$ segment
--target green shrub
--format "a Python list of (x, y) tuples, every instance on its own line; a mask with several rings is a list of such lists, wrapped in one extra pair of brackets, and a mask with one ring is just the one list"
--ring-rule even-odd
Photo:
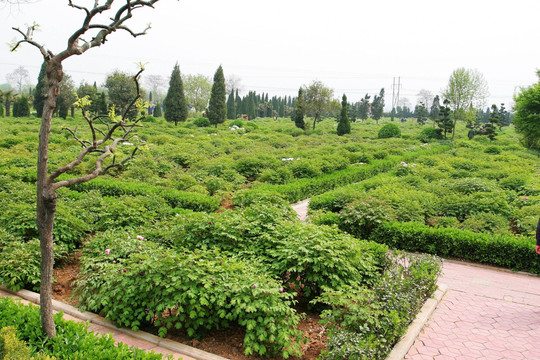
[(497, 155), (501, 154), (502, 150), (499, 147), (492, 145), (485, 148), (484, 152), (488, 154)]
[[(35, 291), (39, 291), (41, 276), (40, 264), (41, 254), (39, 240), (35, 239), (27, 242), (18, 241), (4, 234), (0, 231), (0, 251), (2, 255), (0, 258), (0, 283), (13, 290), (27, 289)], [(67, 258), (68, 249), (64, 246), (54, 244), (54, 250), (55, 262), (60, 263)]]
[(29, 347), (23, 342), (16, 337), (16, 328), (9, 326), (11, 327), (4, 327), (0, 329), (0, 359), (15, 360), (25, 360), (30, 359), (31, 352)]
[(387, 151), (381, 150), (374, 153), (373, 154), (373, 158), (377, 160), (386, 158), (388, 155)]
[(389, 124), (386, 124), (382, 127), (381, 128), (378, 133), (378, 138), (381, 139), (396, 137), (401, 137), (401, 131), (399, 127), (397, 125), (392, 123), (387, 123)]
[(259, 178), (259, 181), (271, 184), (285, 184), (293, 179), (293, 173), (289, 168), (281, 167), (275, 170), (273, 169), (267, 169), (262, 172)]
[(147, 353), (143, 350), (118, 342), (110, 335), (101, 336), (89, 331), (89, 324), (62, 319), (62, 313), (55, 314), (54, 319), (56, 330), (56, 336), (49, 340), (45, 333), (41, 331), (41, 324), (39, 307), (14, 302), (11, 298), (0, 298), (0, 328), (11, 326), (15, 328), (19, 339), (27, 343), (31, 349), (39, 349), (40, 353), (35, 360), (46, 360), (48, 355), (63, 360), (100, 360), (104, 359), (127, 360), (135, 359), (146, 360), (155, 360), (162, 359), (163, 355), (152, 352)]
[(157, 120), (154, 116), (150, 115), (147, 116), (142, 119), (142, 122), (154, 123), (158, 121)]
[(82, 269), (76, 292), (83, 308), (102, 313), (109, 319), (123, 326), (127, 326), (135, 330), (151, 324), (157, 328), (160, 336), (164, 336), (172, 328), (184, 328), (190, 337), (201, 337), (207, 329), (226, 328), (235, 323), (245, 327), (244, 347), (246, 354), (276, 355), (280, 354), (284, 357), (298, 355), (302, 341), (302, 333), (296, 328), (300, 317), (291, 306), (293, 294), (282, 288), (279, 282), (271, 278), (256, 264), (238, 260), (230, 254), (222, 254), (216, 250), (204, 250), (190, 251), (179, 248), (174, 251), (163, 249), (140, 238), (132, 240), (122, 233), (110, 233), (88, 244), (82, 259)]
[(360, 359), (369, 360), (386, 358), (394, 345), (406, 331), (408, 325), (414, 318), (426, 299), (430, 297), (436, 289), (436, 282), (441, 270), (441, 262), (436, 258), (425, 255), (421, 256), (394, 254), (387, 268), (371, 290), (355, 287), (343, 287), (337, 290), (328, 290), (316, 301), (331, 306), (321, 314), (324, 323), (330, 327), (327, 349), (323, 353), (323, 359)]
[(314, 197), (310, 199), (309, 206), (309, 210), (324, 210), (332, 212), (338, 212), (345, 208), (347, 204), (348, 204), (359, 198), (363, 196), (363, 192), (353, 189), (349, 187), (343, 187), (330, 192), (325, 193)]
[(443, 138), (442, 129), (437, 129), (430, 127), (425, 127), (427, 128), (423, 128), (418, 138), (421, 142), (426, 143), (427, 143), (433, 140), (442, 140)]
[(200, 117), (198, 118), (196, 118), (192, 121), (195, 126), (200, 127), (210, 127), (210, 122), (208, 118)]
[(301, 160), (293, 163), (290, 166), (292, 173), (295, 178), (312, 178), (317, 176), (321, 174), (321, 171), (317, 164), (312, 161)]
[(384, 221), (394, 220), (395, 216), (393, 209), (387, 201), (381, 200), (371, 197), (365, 197), (349, 204), (339, 213), (342, 223), (342, 229), (352, 235), (361, 239), (367, 239), (373, 230), (374, 230)]
[(129, 195), (133, 196), (137, 195), (158, 196), (162, 197), (172, 208), (183, 208), (198, 211), (214, 211), (218, 209), (219, 205), (219, 199), (213, 198), (206, 195), (189, 192), (184, 192), (169, 188), (148, 185), (140, 183), (122, 182), (114, 179), (98, 178), (88, 182), (72, 186), (71, 188), (78, 191), (99, 190), (103, 196), (113, 196), (117, 197), (123, 195)]
[(507, 219), (501, 215), (484, 212), (480, 213), (472, 214), (463, 221), (460, 226), (461, 229), (471, 231), (476, 233), (499, 234), (503, 234), (510, 235), (509, 229), (510, 229), (509, 223)]
[(512, 190), (521, 195), (526, 195), (526, 187), (527, 183), (526, 180), (520, 177), (516, 176), (512, 176), (502, 180), (499, 182), (499, 186), (504, 189), (511, 190)]
[(535, 242), (533, 238), (517, 238), (513, 236), (480, 234), (457, 229), (435, 228), (417, 223), (386, 222), (377, 227), (370, 237), (371, 240), (385, 244), (394, 249), (400, 249), (413, 252), (420, 252), (438, 255), (444, 257), (456, 258), (518, 270), (540, 274), (540, 260), (534, 250)]
[(482, 179), (476, 178), (463, 178), (465, 179), (458, 180), (452, 183), (450, 186), (452, 190), (461, 193), (466, 194), (470, 194), (480, 192), (488, 192), (492, 191), (492, 186)]

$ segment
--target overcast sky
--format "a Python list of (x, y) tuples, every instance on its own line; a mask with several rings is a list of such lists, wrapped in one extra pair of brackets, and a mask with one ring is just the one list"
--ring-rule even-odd
[[(240, 78), (243, 90), (253, 90), (274, 95), (295, 95), (299, 87), (318, 79), (335, 90), (336, 97), (346, 93), (350, 101), (357, 101), (366, 93), (373, 94), (385, 87), (387, 108), (391, 105), (393, 77), (400, 77), (402, 85), (400, 95), (410, 100), (412, 106), (417, 103), (418, 90), (425, 89), (437, 94), (444, 88), (452, 71), (459, 67), (476, 69), (486, 77), (490, 92), (489, 103), (511, 103), (514, 91), (537, 81), (536, 69), (540, 67), (540, 0), (457, 0), (451, 1), (429, 0), (335, 0), (331, 1), (311, 0), (179, 0), (160, 0), (155, 8), (136, 12), (130, 24), (133, 29), (140, 30), (149, 22), (153, 24), (147, 35), (134, 39), (126, 33), (113, 33), (106, 44), (65, 61), (64, 71), (71, 75), (77, 85), (82, 81), (104, 83), (107, 74), (117, 70), (134, 72), (138, 61), (147, 63), (145, 73), (169, 76), (175, 63), (179, 62), (181, 73), (213, 75), (218, 66), (222, 64), (226, 77), (233, 74)], [(18, 27), (37, 22), (42, 30), (33, 37), (56, 54), (64, 48), (68, 37), (82, 22), (83, 12), (67, 7), (67, 0), (34, 0), (34, 4), (12, 7), (0, 5), (0, 83), (6, 82), (6, 75), (20, 65), (26, 67), (35, 83), (42, 60), (38, 50), (27, 44), (15, 53), (10, 53), (8, 43), (17, 37), (11, 27)], [(94, 4), (89, 0), (78, 0), (79, 4)]]

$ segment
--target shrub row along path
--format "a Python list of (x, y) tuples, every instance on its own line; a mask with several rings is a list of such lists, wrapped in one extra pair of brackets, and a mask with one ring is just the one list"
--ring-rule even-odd
[[(500, 360), (540, 359), (540, 277), (487, 266), (449, 260), (445, 260), (438, 283), (448, 285), (448, 290), (407, 354), (404, 360), (467, 360), (471, 359)], [(306, 217), (308, 200), (291, 205), (303, 221)]]

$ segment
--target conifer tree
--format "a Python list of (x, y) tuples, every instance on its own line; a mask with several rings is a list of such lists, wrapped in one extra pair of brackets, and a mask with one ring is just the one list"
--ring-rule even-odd
[(491, 141), (495, 140), (496, 134), (496, 126), (498, 126), (499, 122), (499, 111), (496, 105), (494, 103), (491, 108), (491, 113), (489, 118), (489, 122), (485, 125), (485, 134)]
[(342, 98), (342, 105), (341, 112), (338, 125), (337, 128), (337, 133), (340, 137), (341, 136), (345, 134), (349, 134), (351, 131), (351, 127), (348, 114), (348, 107), (347, 98), (345, 94), (344, 94)]
[(440, 107), (439, 116), (439, 117), (436, 121), (437, 124), (440, 129), (442, 129), (444, 136), (445, 140), (447, 137), (447, 133), (452, 131), (454, 124), (451, 117), (451, 110), (449, 106), (450, 102), (446, 98), (443, 103), (444, 106)]
[(378, 122), (381, 118), (383, 114), (384, 104), (384, 89), (383, 87), (380, 91), (379, 95), (375, 95), (371, 107), (371, 112), (373, 119), (375, 119), (378, 125)]
[(211, 124), (215, 125), (216, 128), (219, 123), (224, 123), (227, 116), (226, 97), (226, 93), (225, 80), (221, 64), (216, 71), (215, 75), (214, 75), (212, 88), (210, 98), (208, 110), (208, 118)]
[(370, 105), (369, 101), (370, 97), (367, 93), (364, 98), (361, 99), (358, 109), (358, 116), (362, 121), (366, 120), (369, 116), (369, 111)]
[(431, 120), (436, 121), (439, 119), (440, 105), (440, 99), (438, 95), (437, 94), (433, 100), (432, 105), (430, 111), (430, 116)]
[(295, 126), (303, 130), (305, 130), (304, 114), (305, 112), (304, 103), (303, 90), (304, 89), (300, 88), (298, 93), (298, 97), (296, 100), (294, 110), (294, 118)]
[(426, 108), (423, 102), (421, 102), (417, 107), (416, 109), (417, 121), (419, 125), (424, 125), (427, 121), (427, 115), (426, 117), (427, 112)]
[(235, 119), (236, 117), (236, 109), (235, 98), (234, 89), (231, 89), (231, 92), (227, 100), (227, 118), (230, 119)]
[(188, 111), (183, 88), (183, 84), (178, 63), (176, 63), (172, 72), (168, 91), (164, 101), (165, 120), (174, 122), (176, 126), (180, 120), (183, 122), (187, 119)]
[(161, 107), (162, 107), (160, 103), (157, 103), (155, 106), (153, 113), (153, 116), (156, 117), (162, 117), (162, 111)]
[(45, 93), (47, 85), (47, 81), (46, 70), (47, 63), (45, 61), (41, 67), (38, 77), (38, 82), (35, 89), (34, 96), (33, 105), (38, 117), (41, 118), (42, 116), (43, 108), (45, 100)]

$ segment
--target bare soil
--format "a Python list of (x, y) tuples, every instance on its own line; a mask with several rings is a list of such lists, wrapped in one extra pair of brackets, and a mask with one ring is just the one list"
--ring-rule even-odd
[[(239, 326), (232, 326), (231, 328), (212, 331), (207, 334), (203, 339), (197, 340), (188, 338), (185, 334), (180, 331), (169, 334), (166, 338), (233, 360), (254, 360), (265, 359), (276, 360), (283, 359), (279, 357), (272, 358), (256, 356), (248, 356), (244, 355), (244, 349), (242, 345), (245, 332), (243, 328)], [(288, 359), (295, 360), (303, 359), (307, 360), (316, 359), (320, 356), (321, 351), (326, 348), (326, 330), (324, 326), (319, 323), (320, 317), (316, 314), (307, 313), (305, 317), (299, 324), (299, 329), (303, 331), (304, 335), (308, 340), (302, 347), (303, 358), (292, 357)], [(77, 305), (76, 301), (70, 298), (73, 290), (75, 280), (80, 268), (79, 258), (82, 254), (75, 252), (70, 262), (66, 263), (60, 268), (54, 270), (55, 282), (53, 286), (53, 299), (73, 305)]]

